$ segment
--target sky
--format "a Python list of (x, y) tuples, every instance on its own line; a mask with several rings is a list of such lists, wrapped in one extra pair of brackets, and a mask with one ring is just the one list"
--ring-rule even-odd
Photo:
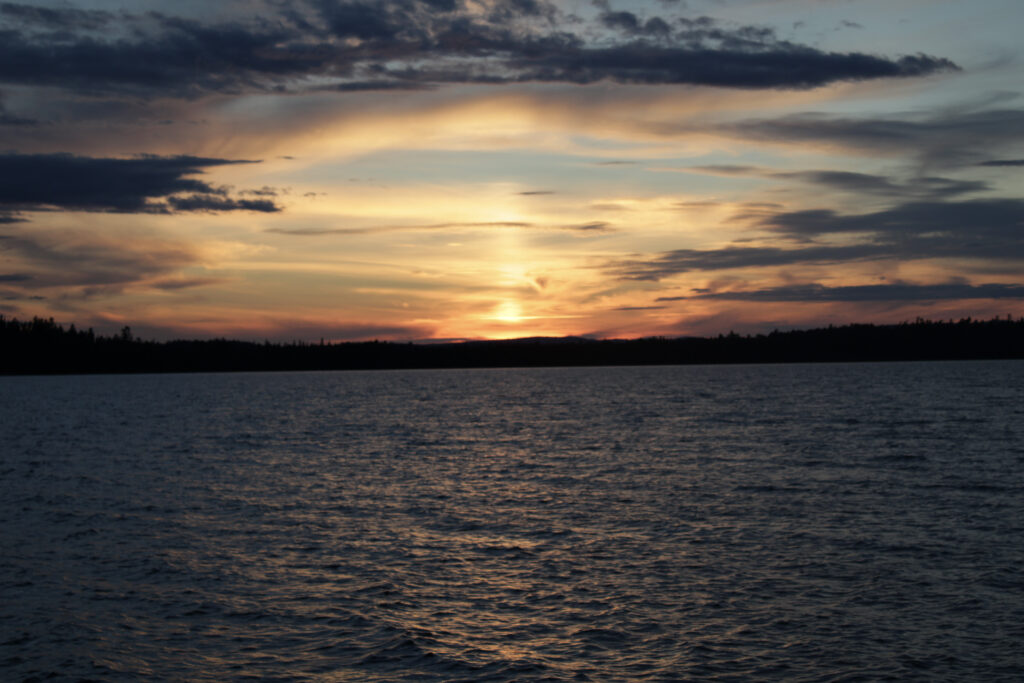
[(262, 340), (447, 340), (577, 335), (598, 338), (756, 333), (836, 324), (1024, 315), (1024, 64), (1020, 36), (1024, 6), (1019, 0), (306, 0), (51, 0), (0, 3), (0, 315), (22, 318), (41, 316), (107, 333), (128, 324), (142, 339), (227, 338)]

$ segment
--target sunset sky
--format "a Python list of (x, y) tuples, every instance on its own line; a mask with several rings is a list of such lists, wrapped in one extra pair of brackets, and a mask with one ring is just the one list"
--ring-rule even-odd
[(457, 339), (576, 335), (615, 337), (707, 335), (837, 324), (1024, 314), (1024, 64), (1020, 37), (1024, 8), (1021, 0), (564, 0), (245, 0), (55, 0), (0, 3), (0, 314), (22, 318), (38, 315), (107, 332), (128, 324), (143, 339), (226, 337), (261, 340)]

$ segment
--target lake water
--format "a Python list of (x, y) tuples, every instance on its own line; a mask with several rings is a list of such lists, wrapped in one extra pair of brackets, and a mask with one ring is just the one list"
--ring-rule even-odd
[(622, 681), (627, 680), (1022, 680), (1024, 661), (1024, 362), (923, 363), (51, 377), (0, 377), (0, 680)]

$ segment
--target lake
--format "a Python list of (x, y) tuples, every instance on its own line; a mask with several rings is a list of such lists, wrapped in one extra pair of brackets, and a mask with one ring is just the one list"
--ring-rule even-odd
[(4, 680), (657, 681), (680, 680), (1022, 680), (1024, 665), (1024, 361), (37, 377), (0, 377), (0, 677)]

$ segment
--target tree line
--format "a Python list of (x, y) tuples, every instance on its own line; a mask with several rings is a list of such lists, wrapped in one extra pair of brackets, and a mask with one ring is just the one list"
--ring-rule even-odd
[(713, 337), (653, 337), (625, 340), (597, 340), (575, 337), (446, 343), (356, 342), (326, 343), (258, 343), (224, 339), (202, 340), (149, 341), (136, 338), (127, 326), (114, 335), (102, 335), (38, 317), (24, 321), (0, 315), (0, 374), (126, 373), (497, 367), (880, 361), (1024, 358), (1024, 318), (996, 318), (988, 320), (930, 321), (921, 318), (897, 324), (857, 324), (752, 335), (724, 334)]

